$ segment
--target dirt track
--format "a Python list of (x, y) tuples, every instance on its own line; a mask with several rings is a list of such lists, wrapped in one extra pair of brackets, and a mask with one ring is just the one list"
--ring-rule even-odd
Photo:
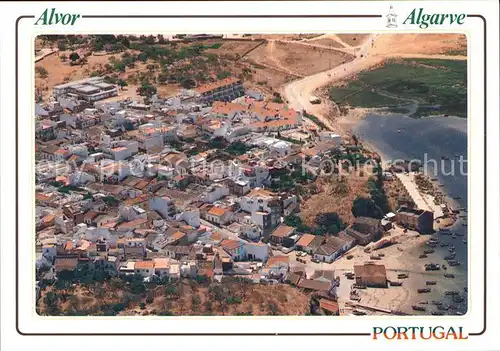
[[(382, 63), (389, 58), (423, 58), (436, 59), (467, 60), (467, 55), (446, 55), (442, 53), (458, 47), (463, 50), (461, 39), (453, 41), (452, 37), (444, 36), (442, 40), (434, 35), (429, 37), (427, 41), (422, 40), (422, 53), (414, 52), (420, 48), (415, 46), (415, 42), (419, 38), (415, 35), (407, 35), (403, 38), (392, 35), (373, 34), (368, 36), (360, 46), (352, 47), (347, 50), (356, 50), (356, 58), (352, 61), (340, 65), (330, 70), (322, 72), (293, 81), (282, 87), (282, 93), (292, 108), (300, 111), (304, 110), (314, 115), (330, 129), (345, 134), (346, 130), (328, 116), (332, 102), (326, 100), (320, 104), (314, 105), (309, 102), (310, 98), (317, 89), (332, 83), (348, 78)], [(325, 35), (315, 38), (316, 40), (327, 38), (335, 39), (335, 35)], [(400, 39), (406, 39), (409, 43), (402, 42), (399, 48)], [(310, 39), (308, 43), (314, 42)], [(343, 42), (344, 46), (348, 44)]]

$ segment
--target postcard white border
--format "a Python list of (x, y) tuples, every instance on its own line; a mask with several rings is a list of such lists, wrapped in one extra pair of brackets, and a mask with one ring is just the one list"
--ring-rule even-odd
[[(385, 16), (389, 6), (389, 2), (366, 2), (338, 3), (312, 2), (266, 3), (255, 7), (241, 3), (222, 3), (220, 7), (209, 3), (142, 3), (139, 9), (137, 4), (125, 2), (117, 6), (100, 6), (90, 3), (35, 3), (16, 6), (14, 11), (7, 10), (7, 15), (13, 19), (24, 14), (39, 15), (46, 8), (54, 7), (63, 12), (87, 14), (195, 14), (249, 14), (249, 8), (252, 14), (382, 14), (383, 18), (359, 19), (302, 18), (298, 19), (206, 19), (80, 19), (74, 27), (33, 27), (31, 18), (19, 22), (19, 156), (19, 202), (20, 214), (19, 229), (19, 279), (19, 331), (23, 333), (160, 333), (361, 333), (370, 333), (375, 326), (404, 325), (430, 326), (443, 325), (463, 326), (466, 331), (477, 332), (482, 329), (484, 293), (483, 269), (484, 197), (484, 168), (483, 49), (483, 24), (480, 18), (468, 18), (463, 26), (445, 26), (434, 32), (463, 32), (469, 36), (469, 103), (471, 107), (469, 119), (469, 223), (473, 223), (469, 243), (469, 290), (471, 298), (468, 315), (453, 317), (322, 317), (121, 317), (90, 317), (74, 318), (37, 316), (34, 311), (33, 264), (34, 222), (28, 218), (34, 203), (31, 187), (22, 184), (33, 184), (33, 130), (30, 126), (33, 107), (33, 37), (42, 30), (43, 34), (64, 32), (69, 34), (73, 31), (81, 33), (174, 33), (227, 32), (231, 33), (264, 32), (333, 32), (337, 31), (364, 32), (403, 32), (403, 27), (389, 30), (385, 27)], [(488, 48), (498, 48), (498, 43), (491, 42), (498, 19), (493, 18), (496, 13), (492, 1), (480, 6), (475, 2), (455, 2), (452, 13), (482, 14), (488, 21)], [(392, 2), (400, 17), (410, 13), (413, 8), (423, 7), (430, 12), (450, 12), (450, 2)], [(498, 142), (498, 120), (492, 120), (495, 111), (493, 107), (488, 116), (488, 143)], [(2, 42), (2, 55), (9, 53), (5, 61), (11, 62), (14, 55), (14, 21), (9, 29), (11, 43)], [(494, 312), (495, 297), (488, 297), (489, 323)], [(2, 101), (2, 116), (15, 116), (13, 106), (4, 108)], [(487, 73), (492, 76), (499, 67), (490, 62)], [(498, 289), (497, 277), (490, 277), (488, 284)], [(422, 30), (404, 26), (405, 30), (431, 33), (433, 29)], [(2, 98), (9, 96), (14, 100), (12, 86), (8, 86), (9, 94), (3, 94)], [(13, 248), (14, 230), (6, 241)], [(499, 240), (489, 235), (489, 247)], [(14, 83), (13, 72), (7, 72), (7, 79)], [(498, 219), (498, 214), (488, 212), (489, 219)], [(491, 103), (495, 92), (491, 87), (489, 93)], [(2, 92), (6, 91), (6, 85), (2, 79)], [(2, 238), (2, 256), (4, 252), (4, 238)], [(489, 160), (494, 155), (488, 150)], [(489, 253), (489, 260), (496, 253)], [(2, 159), (6, 151), (2, 149)]]

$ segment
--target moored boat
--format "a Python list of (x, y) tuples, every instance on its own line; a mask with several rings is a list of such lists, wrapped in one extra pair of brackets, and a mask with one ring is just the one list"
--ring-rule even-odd
[(453, 253), (444, 257), (445, 260), (450, 261), (448, 260), (453, 260), (455, 258), (456, 254), (454, 251)]
[(460, 293), (457, 291), (445, 291), (445, 295), (457, 295)]
[(429, 263), (424, 266), (426, 271), (433, 271), (438, 270), (440, 269), (440, 265), (439, 264)]
[(414, 305), (412, 305), (412, 309), (418, 311), (426, 311), (426, 308), (422, 306)]
[(418, 291), (416, 292), (421, 293), (427, 293), (431, 291), (431, 288), (420, 288), (416, 290)]
[(426, 281), (426, 285), (436, 285), (437, 282), (435, 281)]
[(460, 303), (464, 301), (464, 298), (458, 295), (454, 295), (456, 296), (453, 296), (453, 302), (458, 303)]
[(445, 314), (441, 311), (432, 311), (431, 314), (433, 315), (437, 315), (441, 316)]
[(427, 255), (426, 254), (423, 254), (419, 255), (419, 258), (427, 258)]
[(425, 249), (424, 252), (424, 254), (428, 254), (433, 253), (436, 251), (433, 249)]
[(454, 274), (447, 273), (443, 275), (446, 277), (447, 278), (455, 278)]
[(351, 312), (355, 315), (366, 315), (366, 312), (356, 309)]

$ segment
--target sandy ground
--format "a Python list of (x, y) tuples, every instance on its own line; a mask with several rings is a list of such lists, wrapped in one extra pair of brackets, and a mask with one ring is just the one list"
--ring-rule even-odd
[[(350, 300), (351, 285), (356, 281), (349, 280), (344, 276), (344, 272), (354, 272), (354, 265), (363, 264), (368, 261), (385, 265), (388, 280), (401, 281), (396, 277), (401, 273), (408, 273), (408, 278), (402, 280), (402, 286), (390, 286), (386, 288), (377, 288), (357, 289), (361, 298), (359, 303), (364, 305), (397, 311), (409, 314), (425, 314), (429, 315), (431, 310), (435, 310), (436, 306), (428, 307), (428, 312), (419, 312), (413, 311), (411, 306), (422, 301), (442, 300), (445, 291), (450, 290), (463, 291), (463, 277), (459, 277), (454, 267), (449, 267), (447, 271), (440, 270), (436, 271), (425, 271), (424, 264), (432, 262), (440, 264), (442, 260), (437, 253), (428, 254), (428, 258), (420, 259), (418, 255), (422, 254), (429, 236), (422, 236), (412, 230), (404, 233), (402, 228), (396, 227), (388, 232), (388, 236), (397, 238), (398, 243), (373, 252), (385, 255), (379, 260), (370, 259), (371, 253), (365, 253), (363, 246), (356, 246), (339, 259), (332, 263), (317, 263), (311, 262), (311, 256), (302, 257), (307, 261), (306, 265), (296, 261), (295, 252), (288, 254), (292, 267), (306, 267), (306, 271), (311, 273), (315, 270), (334, 270), (336, 276), (340, 276), (340, 285), (336, 292), (341, 306), (355, 301)], [(426, 287), (426, 280), (436, 280), (437, 284), (431, 287), (431, 292), (426, 294), (417, 293), (418, 288)], [(458, 276), (455, 280), (443, 277), (445, 272), (453, 273)], [(347, 255), (353, 255), (352, 259), (348, 260)]]
[[(365, 36), (357, 41), (365, 41), (349, 48), (348, 43), (340, 40), (346, 48), (350, 50), (355, 49), (356, 56), (354, 60), (338, 66), (330, 70), (314, 74), (291, 82), (282, 87), (283, 95), (292, 107), (298, 110), (305, 110), (319, 118), (329, 129), (342, 133), (350, 133), (351, 128), (369, 109), (355, 109), (350, 111), (348, 115), (340, 118), (335, 118), (335, 103), (324, 97), (321, 104), (314, 105), (309, 102), (310, 96), (321, 94), (317, 91), (330, 84), (342, 81), (362, 71), (370, 69), (379, 65), (389, 58), (408, 58), (412, 57), (417, 58), (444, 59), (465, 60), (467, 56), (463, 56), (463, 51), (466, 47), (466, 39), (464, 35), (450, 34), (375, 34)], [(338, 41), (340, 35), (325, 35), (315, 39), (320, 40), (327, 38)]]
[(409, 193), (415, 203), (419, 209), (424, 209), (429, 210), (434, 212), (434, 218), (443, 217), (443, 212), (440, 206), (434, 203), (434, 197), (428, 194), (420, 193), (414, 180), (415, 174), (410, 172), (408, 175), (404, 173), (396, 173), (395, 175), (399, 178)]

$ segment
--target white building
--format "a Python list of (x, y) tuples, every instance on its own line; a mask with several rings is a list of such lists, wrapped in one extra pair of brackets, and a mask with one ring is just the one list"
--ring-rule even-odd
[(180, 221), (184, 221), (189, 225), (197, 229), (200, 225), (200, 212), (198, 208), (189, 208), (187, 209), (186, 209), (178, 215), (176, 219)]
[(286, 141), (280, 140), (275, 143), (269, 146), (271, 154), (272, 155), (276, 155), (279, 157), (283, 157), (287, 156), (291, 153), (292, 149), (292, 143)]
[(156, 211), (162, 215), (164, 219), (170, 218), (175, 215), (175, 205), (173, 201), (168, 197), (166, 196), (162, 196), (164, 197), (154, 197), (149, 199), (148, 204), (150, 209)]
[(224, 197), (229, 195), (229, 188), (222, 184), (216, 184), (212, 186), (211, 186), (204, 195), (203, 197), (203, 201), (207, 203), (213, 203), (218, 200)]
[(343, 141), (341, 136), (332, 132), (326, 131), (322, 131), (320, 134), (320, 141), (327, 141), (334, 142), (337, 147), (341, 146)]
[(246, 258), (250, 260), (259, 260), (263, 262), (267, 262), (269, 255), (269, 250), (270, 250), (269, 246), (263, 243), (245, 243), (243, 248)]

